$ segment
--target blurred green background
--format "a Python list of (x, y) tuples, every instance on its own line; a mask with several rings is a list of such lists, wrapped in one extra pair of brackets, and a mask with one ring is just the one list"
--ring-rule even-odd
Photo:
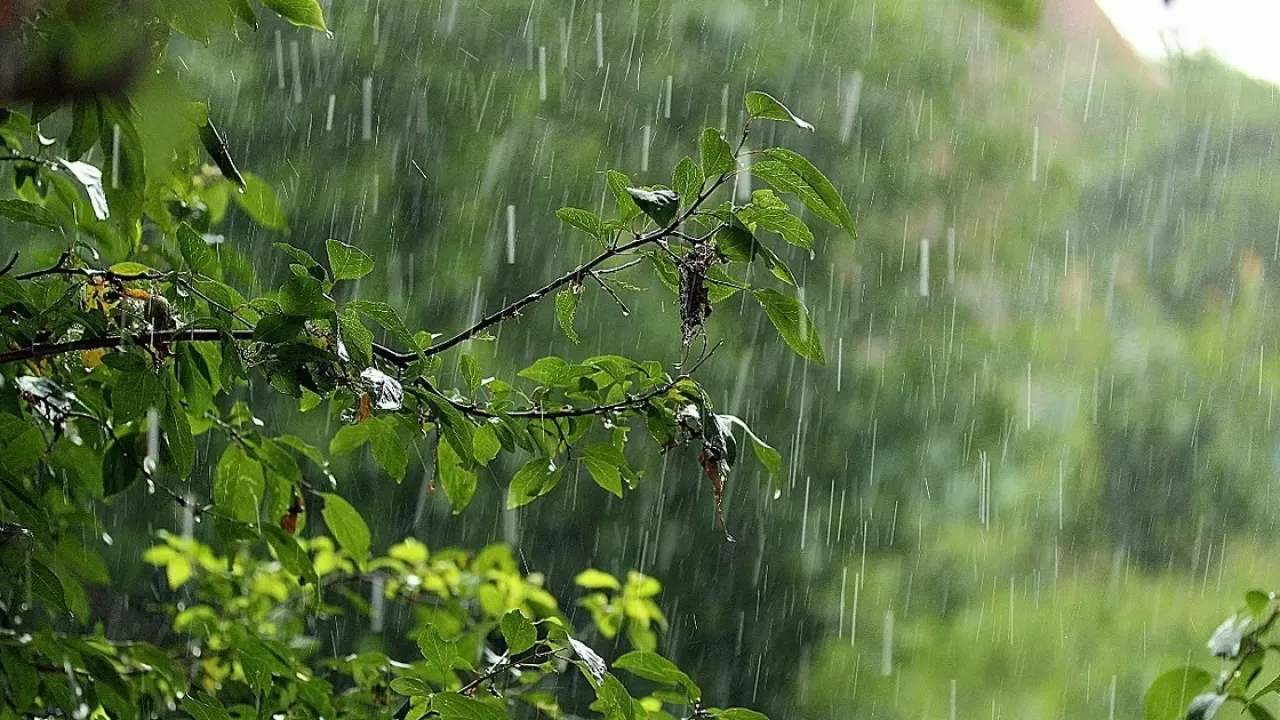
[[(435, 546), (512, 542), (527, 570), (544, 572), (557, 593), (583, 568), (638, 569), (662, 579), (670, 629), (661, 647), (723, 705), (753, 705), (778, 718), (1025, 718), (1140, 717), (1144, 689), (1162, 669), (1203, 657), (1203, 641), (1250, 587), (1275, 587), (1279, 449), (1274, 423), (1280, 332), (1269, 302), (1280, 264), (1280, 185), (1276, 89), (1198, 56), (1146, 65), (1087, 0), (699, 0), (435, 0), (327, 5), (330, 38), (271, 21), (233, 41), (176, 41), (172, 60), (185, 93), (208, 104), (241, 166), (272, 183), (286, 207), (287, 229), (264, 231), (233, 207), (221, 232), (246, 257), (245, 282), (287, 273), (277, 239), (317, 252), (330, 236), (360, 246), (380, 262), (355, 294), (391, 301), (413, 325), (444, 333), (536, 287), (593, 252), (588, 239), (564, 229), (553, 215), (564, 204), (602, 211), (610, 202), (602, 172), (617, 167), (642, 184), (660, 183), (706, 125), (740, 128), (746, 90), (767, 90), (818, 127), (814, 134), (776, 123), (752, 136), (750, 148), (782, 143), (809, 157), (832, 178), (856, 216), (858, 239), (821, 235), (815, 256), (785, 248), (826, 347), (827, 366), (807, 365), (775, 339), (759, 311), (736, 298), (716, 307), (707, 334), (722, 346), (699, 373), (720, 409), (743, 417), (785, 454), (786, 479), (778, 489), (753, 466), (728, 481), (729, 544), (716, 522), (712, 492), (691, 454), (632, 451), (646, 482), (620, 501), (575, 478), (527, 509), (501, 510), (510, 467), (492, 465), (472, 506), (459, 517), (429, 487), (429, 447), (411, 460), (410, 480), (393, 487), (367, 457), (339, 465), (338, 481), (370, 520), (378, 548), (412, 534)], [(538, 308), (470, 350), (511, 372), (548, 353), (574, 358), (615, 351), (671, 363), (682, 359), (673, 297), (652, 277), (623, 318), (615, 301), (588, 288), (578, 319), (580, 346), (560, 334), (550, 308)], [(114, 557), (136, 557), (150, 530), (180, 522), (161, 502), (135, 496), (118, 519)], [(320, 441), (334, 430), (277, 397), (264, 397), (267, 423)], [(143, 120), (165, 125), (164, 91), (140, 95)], [(357, 639), (366, 648), (400, 642), (389, 632)]]

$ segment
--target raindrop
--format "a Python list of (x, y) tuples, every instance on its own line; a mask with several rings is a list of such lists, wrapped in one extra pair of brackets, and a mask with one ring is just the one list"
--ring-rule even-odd
[(859, 71), (855, 71), (848, 79), (844, 96), (844, 102), (842, 111), (841, 136), (841, 144), (847, 144), (851, 137), (856, 118), (859, 105), (863, 82), (863, 74)]
[(362, 116), (362, 140), (371, 140), (373, 135), (372, 130), (372, 76), (366, 76), (363, 81)]
[(119, 187), (120, 179), (120, 155), (121, 129), (119, 124), (114, 124), (112, 131), (111, 181), (111, 186), (114, 190)]
[(506, 256), (508, 265), (515, 265), (515, 242), (516, 224), (515, 206), (509, 204), (506, 208)]
[(595, 42), (596, 64), (597, 69), (604, 68), (603, 22), (602, 12), (596, 12), (594, 17), (595, 33)]
[(299, 49), (299, 44), (297, 40), (290, 40), (290, 58), (292, 73), (293, 88), (292, 97), (294, 104), (301, 104), (303, 99), (302, 88), (302, 76), (300, 64)]
[(539, 46), (538, 51), (539, 81), (539, 100), (545, 102), (547, 98), (547, 81), (546, 58), (546, 46)]
[(283, 46), (282, 34), (280, 30), (276, 30), (274, 34), (274, 44), (277, 69), (278, 89), (283, 91), (286, 88)]

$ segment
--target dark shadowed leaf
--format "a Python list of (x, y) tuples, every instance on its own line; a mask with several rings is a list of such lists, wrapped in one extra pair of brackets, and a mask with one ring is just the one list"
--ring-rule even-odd
[(625, 188), (638, 207), (660, 227), (666, 227), (675, 218), (680, 206), (680, 197), (674, 191), (661, 189), (653, 190), (631, 187)]

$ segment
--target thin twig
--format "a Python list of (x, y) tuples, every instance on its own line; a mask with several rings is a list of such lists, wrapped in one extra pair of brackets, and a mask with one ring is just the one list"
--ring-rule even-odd
[[(422, 352), (427, 356), (438, 354), (478, 335), (489, 327), (515, 316), (525, 307), (541, 299), (551, 292), (571, 282), (581, 282), (586, 275), (611, 258), (628, 253), (649, 244), (657, 243), (675, 234), (684, 221), (694, 214), (712, 193), (727, 181), (731, 173), (722, 173), (710, 186), (704, 189), (687, 209), (667, 225), (647, 233), (637, 235), (636, 239), (626, 244), (610, 247), (589, 261), (567, 272), (522, 298), (488, 315), (464, 330), (445, 340), (432, 345)], [(401, 359), (404, 366), (416, 359), (416, 354), (405, 353)]]
[(610, 287), (597, 272), (593, 271), (589, 274), (612, 298), (619, 306), (623, 315), (630, 316), (630, 311), (625, 303), (611, 286)]
[(15, 265), (19, 258), (19, 253), (15, 251), (11, 258), (3, 268), (0, 268), (0, 277), (5, 276)]

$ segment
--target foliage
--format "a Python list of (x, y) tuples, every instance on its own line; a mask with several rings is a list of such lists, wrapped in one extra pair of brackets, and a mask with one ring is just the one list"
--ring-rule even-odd
[[(780, 473), (780, 456), (737, 417), (718, 412), (693, 374), (712, 353), (702, 327), (713, 305), (741, 292), (754, 298), (786, 344), (802, 357), (822, 363), (826, 357), (804, 302), (790, 293), (748, 283), (748, 268), (759, 259), (783, 290), (797, 284), (786, 263), (758, 237), (766, 230), (809, 250), (814, 233), (776, 193), (758, 189), (746, 203), (710, 200), (740, 173), (738, 157), (755, 157), (750, 172), (815, 215), (852, 235), (853, 217), (830, 181), (804, 157), (785, 148), (743, 149), (754, 123), (770, 119), (813, 129), (771, 95), (748, 93), (747, 118), (734, 149), (716, 128), (703, 131), (697, 157), (677, 163), (670, 186), (638, 187), (617, 170), (607, 174), (615, 216), (566, 207), (557, 215), (597, 244), (595, 256), (450, 336), (413, 330), (386, 302), (352, 297), (351, 286), (375, 270), (373, 257), (356, 245), (329, 238), (322, 261), (292, 244), (275, 243), (291, 272), (277, 284), (255, 276), (235, 240), (215, 234), (232, 201), (262, 228), (284, 229), (288, 218), (269, 184), (236, 164), (206, 105), (185, 101), (164, 53), (167, 29), (156, 37), (137, 94), (80, 96), (67, 103), (71, 127), (59, 133), (56, 106), (0, 107), (0, 139), (13, 184), (0, 216), (54, 234), (49, 261), (32, 266), (16, 253), (0, 271), (0, 553), (0, 661), (6, 671), (0, 713), (153, 716), (181, 710), (201, 719), (284, 713), (294, 716), (504, 718), (521, 702), (560, 718), (554, 675), (576, 665), (596, 695), (590, 709), (607, 718), (662, 718), (678, 707), (690, 717), (756, 717), (750, 710), (709, 708), (694, 681), (654, 651), (666, 621), (657, 603), (659, 581), (632, 571), (624, 583), (596, 570), (579, 576), (595, 632), (607, 639), (623, 634), (634, 649), (612, 665), (648, 683), (649, 694), (637, 700), (563, 615), (537, 574), (521, 574), (506, 547), (433, 553), (409, 539), (375, 557), (372, 530), (351, 501), (357, 489), (337, 481), (332, 459), (365, 449), (393, 482), (405, 481), (411, 452), (429, 443), (437, 482), (457, 513), (470, 504), (481, 471), (505, 453), (523, 463), (507, 485), (507, 508), (520, 507), (555, 490), (569, 466), (580, 465), (601, 488), (619, 497), (642, 481), (625, 456), (632, 427), (642, 423), (660, 452), (691, 445), (719, 508), (743, 439), (771, 474)], [(593, 285), (619, 302), (620, 273), (647, 264), (676, 297), (685, 358), (676, 374), (656, 362), (605, 354), (574, 363), (555, 356), (538, 359), (509, 381), (488, 376), (469, 345), (554, 292), (558, 322), (573, 341), (576, 298)], [(102, 516), (139, 483), (183, 509), (183, 533), (162, 533), (140, 559), (164, 571), (172, 598), (162, 605), (178, 638), (146, 641), (101, 624), (91, 595), (112, 589), (96, 538), (108, 538)], [(407, 606), (421, 657), (408, 660), (326, 646), (321, 628), (361, 615), (380, 628), (387, 603)], [(339, 423), (324, 449), (296, 435), (271, 432), (250, 403), (264, 384)], [(237, 23), (254, 28), (258, 17), (246, 3), (175, 3), (145, 25), (176, 30), (202, 42)], [(29, 42), (93, 31), (75, 14), (42, 12), (31, 22)], [(327, 29), (315, 0), (263, 3), (296, 26)], [(108, 158), (103, 168), (88, 160), (98, 149)], [(203, 165), (200, 143), (218, 168)], [(327, 533), (314, 532), (316, 508)]]
[(1274, 626), (1280, 610), (1275, 594), (1254, 590), (1246, 593), (1244, 607), (1219, 625), (1207, 642), (1209, 653), (1227, 662), (1227, 668), (1216, 675), (1194, 666), (1169, 670), (1153, 681), (1144, 698), (1146, 720), (1210, 720), (1225, 706), (1240, 706), (1239, 714), (1247, 712), (1255, 720), (1273, 720), (1274, 700), (1280, 695), (1280, 683), (1275, 676), (1275, 662), (1268, 664), (1267, 649), (1274, 649)]

